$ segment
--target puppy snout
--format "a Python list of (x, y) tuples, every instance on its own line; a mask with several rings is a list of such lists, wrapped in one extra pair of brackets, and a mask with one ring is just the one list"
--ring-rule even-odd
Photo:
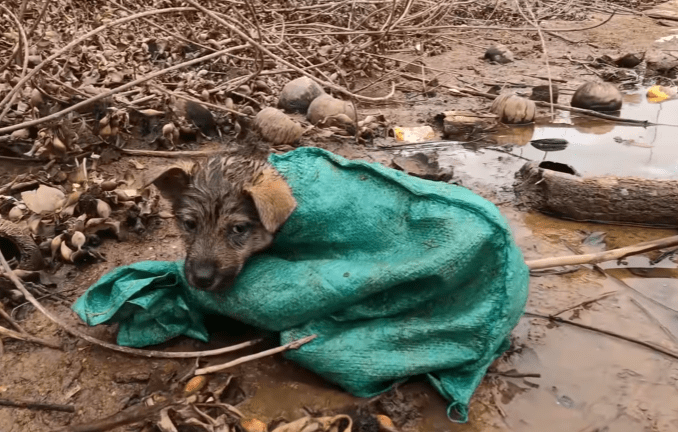
[(195, 263), (190, 273), (193, 277), (191, 279), (196, 288), (207, 289), (211, 287), (216, 282), (218, 271), (216, 264), (217, 263), (206, 261)]

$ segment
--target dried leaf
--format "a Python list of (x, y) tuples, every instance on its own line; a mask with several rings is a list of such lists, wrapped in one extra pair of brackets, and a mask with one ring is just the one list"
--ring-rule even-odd
[(65, 196), (63, 192), (56, 188), (40, 185), (38, 189), (21, 193), (21, 198), (29, 209), (35, 213), (40, 214), (53, 212), (60, 208), (65, 201)]

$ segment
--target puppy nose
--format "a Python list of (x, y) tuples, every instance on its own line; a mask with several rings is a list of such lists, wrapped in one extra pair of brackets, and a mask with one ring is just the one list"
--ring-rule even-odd
[(207, 262), (202, 262), (196, 264), (194, 268), (194, 281), (197, 288), (209, 288), (213, 283), (215, 279), (217, 272), (217, 268), (213, 263)]

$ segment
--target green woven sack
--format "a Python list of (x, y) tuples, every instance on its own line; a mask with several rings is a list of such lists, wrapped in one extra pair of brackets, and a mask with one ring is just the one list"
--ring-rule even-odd
[(377, 164), (348, 160), (318, 148), (300, 148), (283, 155), (271, 155), (271, 163), (287, 178), (299, 205), (280, 232), (272, 248), (248, 261), (232, 289), (220, 294), (201, 292), (187, 288), (180, 262), (142, 262), (116, 269), (101, 278), (72, 307), (88, 325), (119, 322), (118, 344), (130, 346), (148, 346), (182, 334), (207, 341), (208, 336), (200, 320), (205, 312), (222, 314), (264, 329), (280, 332), (281, 344), (312, 334), (319, 335), (314, 341), (284, 355), (361, 398), (374, 396), (415, 375), (424, 375), (450, 403), (448, 413), (463, 422), (467, 421), (468, 403), (490, 364), (508, 348), (510, 332), (517, 323), (526, 302), (529, 273), (503, 216), (493, 204), (461, 187), (419, 179)]

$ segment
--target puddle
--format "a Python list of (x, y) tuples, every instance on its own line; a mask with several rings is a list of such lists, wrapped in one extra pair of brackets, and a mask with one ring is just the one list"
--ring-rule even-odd
[[(537, 122), (530, 137), (526, 140), (526, 130), (523, 126), (517, 133), (517, 137), (512, 140), (506, 135), (499, 135), (499, 142), (510, 142), (521, 147), (514, 147), (511, 153), (532, 160), (544, 160), (564, 163), (572, 166), (583, 175), (603, 175), (632, 176), (661, 179), (678, 179), (678, 147), (675, 137), (678, 132), (678, 100), (666, 101), (660, 104), (649, 103), (645, 97), (647, 89), (643, 89), (636, 92), (625, 95), (625, 102), (620, 115), (624, 118), (644, 120), (664, 125), (645, 127), (624, 125), (588, 118), (578, 117), (569, 112), (561, 112), (555, 122)], [(567, 140), (569, 144), (563, 151), (540, 151), (526, 141), (546, 138), (558, 138)]]

